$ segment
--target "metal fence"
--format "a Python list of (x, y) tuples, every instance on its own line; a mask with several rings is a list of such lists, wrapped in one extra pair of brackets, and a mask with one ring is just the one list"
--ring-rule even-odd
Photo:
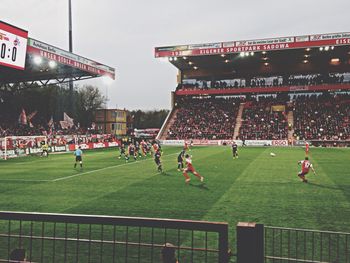
[(265, 262), (282, 262), (294, 262), (323, 263), (350, 263), (350, 233), (322, 231), (275, 227), (265, 226), (264, 236), (265, 250)]
[(224, 263), (228, 262), (228, 225), (224, 223), (218, 223), (195, 221), (122, 217), (56, 214), (10, 212), (0, 212), (0, 262), (11, 262), (11, 254), (16, 249), (25, 250), (27, 262), (82, 262), (87, 263), (106, 262), (145, 262), (149, 263), (156, 262), (162, 262), (161, 253), (165, 243), (170, 243), (174, 245), (175, 255), (181, 262), (191, 262)]

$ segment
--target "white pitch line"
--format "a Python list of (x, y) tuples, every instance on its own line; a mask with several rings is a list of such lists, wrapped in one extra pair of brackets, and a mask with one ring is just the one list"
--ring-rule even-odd
[(52, 182), (52, 180), (38, 180), (32, 179), (34, 180), (28, 179), (1, 179), (0, 177), (0, 181), (13, 181), (28, 182)]
[[(87, 171), (89, 172), (79, 173), (74, 175), (57, 178), (58, 179), (48, 180), (51, 182), (55, 182), (68, 179), (79, 176), (96, 172), (109, 169), (118, 167), (123, 166), (140, 163), (140, 162), (152, 160), (154, 159), (145, 159), (147, 160), (136, 161), (128, 163), (121, 164), (98, 169), (97, 170)], [(172, 154), (164, 155), (164, 157), (174, 155), (179, 153), (174, 153)]]

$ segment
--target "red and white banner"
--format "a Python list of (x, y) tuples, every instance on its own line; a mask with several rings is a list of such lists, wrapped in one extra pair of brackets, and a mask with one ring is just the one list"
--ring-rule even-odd
[(37, 40), (29, 38), (28, 41), (28, 52), (32, 54), (38, 55), (43, 57), (57, 62), (63, 64), (85, 71), (95, 74), (108, 76), (115, 80), (115, 69), (110, 67), (88, 59), (58, 48)]
[(171, 57), (194, 56), (224, 54), (246, 52), (265, 51), (289, 49), (325, 46), (350, 45), (350, 33), (336, 33), (332, 34), (314, 35), (304, 36), (286, 37), (251, 40), (235, 41), (216, 43), (203, 44), (160, 47), (155, 48), (155, 57)]

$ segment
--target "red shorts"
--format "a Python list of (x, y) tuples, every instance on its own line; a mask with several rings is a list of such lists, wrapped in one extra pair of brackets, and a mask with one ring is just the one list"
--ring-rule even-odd
[(185, 167), (185, 172), (189, 172), (193, 173), (196, 172), (194, 168), (192, 167), (187, 167), (186, 169)]

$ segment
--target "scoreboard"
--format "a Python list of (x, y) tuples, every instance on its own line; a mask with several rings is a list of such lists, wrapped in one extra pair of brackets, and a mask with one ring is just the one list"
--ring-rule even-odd
[(24, 30), (0, 21), (0, 66), (4, 66), (13, 68), (21, 70), (24, 70), (26, 57), (28, 36), (28, 32)]

